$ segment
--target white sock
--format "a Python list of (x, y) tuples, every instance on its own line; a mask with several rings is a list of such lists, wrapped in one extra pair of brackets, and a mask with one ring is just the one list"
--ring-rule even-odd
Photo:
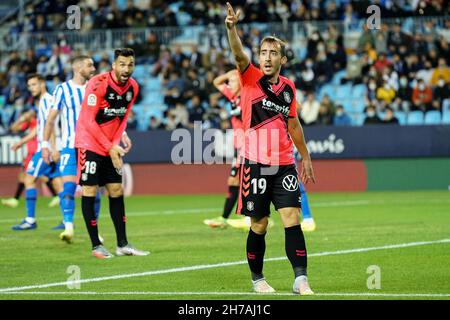
[(26, 217), (25, 220), (27, 223), (31, 224), (35, 223), (36, 219), (31, 217)]
[(64, 222), (65, 226), (65, 230), (72, 231), (73, 231), (73, 223), (71, 222)]

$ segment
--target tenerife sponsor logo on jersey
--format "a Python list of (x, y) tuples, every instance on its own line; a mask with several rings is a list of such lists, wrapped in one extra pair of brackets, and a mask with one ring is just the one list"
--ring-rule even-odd
[(113, 117), (117, 116), (122, 117), (126, 114), (127, 109), (126, 107), (114, 108), (108, 108), (108, 107), (103, 109), (104, 111), (104, 115), (109, 117)]
[(275, 112), (281, 113), (286, 117), (288, 116), (290, 108), (290, 106), (281, 106), (271, 101), (266, 98), (265, 97), (262, 101), (262, 107), (267, 110)]

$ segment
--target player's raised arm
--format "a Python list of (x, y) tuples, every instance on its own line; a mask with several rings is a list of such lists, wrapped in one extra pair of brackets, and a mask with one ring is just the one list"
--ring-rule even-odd
[(296, 147), (302, 158), (302, 167), (301, 178), (302, 182), (306, 184), (310, 181), (315, 182), (315, 178), (311, 160), (310, 155), (305, 142), (303, 131), (302, 127), (297, 117), (293, 117), (288, 119), (288, 127), (289, 133)]
[(246, 69), (250, 62), (249, 57), (244, 53), (243, 46), (237, 32), (236, 26), (240, 15), (240, 9), (235, 13), (231, 5), (227, 1), (227, 16), (225, 21), (229, 43), (236, 62), (236, 64), (240, 72), (242, 72)]

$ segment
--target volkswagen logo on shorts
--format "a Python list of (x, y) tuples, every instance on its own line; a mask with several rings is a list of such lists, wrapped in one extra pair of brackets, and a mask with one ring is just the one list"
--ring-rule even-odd
[(116, 168), (116, 171), (118, 175), (122, 176), (122, 169), (120, 168)]
[(249, 211), (253, 211), (254, 209), (254, 202), (252, 201), (248, 201), (247, 204), (247, 210)]
[(283, 179), (282, 184), (283, 188), (288, 191), (297, 191), (298, 189), (298, 181), (296, 176), (292, 175), (288, 175)]

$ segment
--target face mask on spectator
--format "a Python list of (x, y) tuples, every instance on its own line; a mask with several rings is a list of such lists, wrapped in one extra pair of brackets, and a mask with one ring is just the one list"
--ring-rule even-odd
[(423, 84), (419, 84), (418, 86), (419, 90), (424, 90), (425, 89), (425, 85)]
[(438, 82), (438, 86), (441, 87), (443, 87), (445, 85), (445, 81), (442, 79), (441, 78)]
[(384, 87), (387, 91), (388, 90), (390, 89), (390, 85), (389, 84), (385, 84)]
[(400, 80), (400, 84), (402, 87), (406, 87), (408, 83), (407, 79), (405, 78), (401, 78)]
[(308, 62), (306, 64), (307, 69), (308, 68), (312, 68), (313, 64), (314, 63)]
[(371, 90), (375, 90), (376, 88), (376, 84), (374, 83), (369, 83), (369, 89)]
[(367, 111), (366, 115), (367, 113), (367, 117), (374, 117), (375, 115), (375, 111)]
[(337, 110), (336, 112), (336, 116), (340, 116), (343, 115), (344, 111), (343, 113), (343, 110)]

